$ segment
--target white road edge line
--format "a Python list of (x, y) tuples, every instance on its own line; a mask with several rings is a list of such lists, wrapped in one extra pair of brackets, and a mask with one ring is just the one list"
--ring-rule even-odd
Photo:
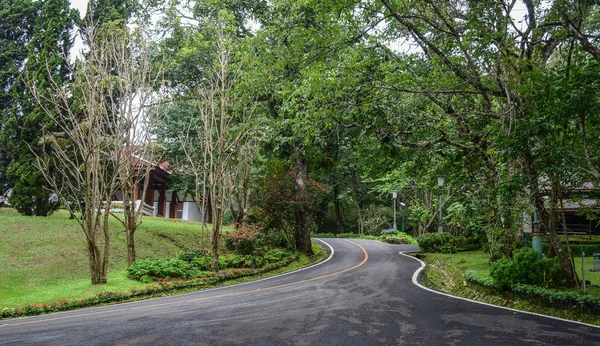
[[(313, 238), (319, 241), (326, 245), (330, 250), (330, 255), (324, 260), (310, 266), (301, 268), (293, 271), (265, 278), (232, 285), (225, 286), (209, 289), (201, 290), (170, 296), (139, 300), (139, 301), (126, 302), (102, 306), (82, 308), (89, 311), (91, 310), (104, 309), (118, 306), (119, 307), (147, 302), (149, 301), (166, 299), (196, 294), (203, 292), (215, 291), (254, 283), (274, 279), (309, 269), (319, 266), (327, 262), (333, 258), (335, 251), (330, 244), (318, 238)], [(74, 310), (64, 311), (45, 314), (42, 315), (18, 317), (10, 320), (20, 322), (24, 319), (40, 319), (42, 320), (46, 317), (72, 313), (83, 310), (81, 309), (76, 309)], [(11, 324), (2, 324), (0, 327), (8, 326)]]
[(435, 290), (425, 286), (418, 282), (418, 277), (421, 272), (425, 269), (426, 263), (416, 257), (410, 256), (402, 252), (398, 253), (404, 256), (411, 258), (420, 262), (421, 266), (413, 273), (412, 280), (413, 284), (425, 290), (441, 295), (452, 298), (488, 306), (511, 311), (519, 313), (533, 315), (537, 316), (580, 325), (596, 328), (600, 329), (600, 326), (598, 326), (582, 322), (565, 319), (541, 314), (532, 312), (524, 311), (492, 304), (478, 301), (466, 298), (456, 296)]

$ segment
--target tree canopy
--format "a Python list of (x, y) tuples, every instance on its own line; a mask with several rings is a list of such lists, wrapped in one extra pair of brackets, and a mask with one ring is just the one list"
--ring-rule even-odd
[[(86, 17), (88, 23), (114, 23), (133, 30), (143, 21), (151, 42), (144, 48), (164, 73), (158, 88), (168, 113), (155, 128), (154, 138), (165, 148), (175, 173), (172, 187), (203, 197), (212, 193), (217, 223), (226, 204), (241, 206), (231, 210), (238, 226), (267, 219), (263, 214), (268, 208), (289, 218), (285, 223), (271, 222), (263, 227), (286, 227), (290, 246), (310, 252), (310, 232), (377, 232), (391, 223), (390, 191), (397, 190), (406, 209), (407, 230), (417, 236), (436, 231), (440, 222), (446, 231), (473, 240), (489, 251), (492, 260), (509, 256), (523, 238), (523, 221), (536, 210), (540, 213), (544, 235), (574, 284), (577, 280), (558, 235), (565, 221), (560, 204), (568, 191), (590, 183), (600, 185), (600, 105), (598, 84), (600, 69), (600, 5), (595, 1), (515, 1), (415, 0), (272, 1), (204, 0), (167, 2), (90, 0)], [(12, 188), (15, 207), (25, 185), (37, 187), (33, 201), (48, 200), (38, 178), (26, 164), (36, 150), (36, 138), (53, 126), (27, 98), (26, 81), (43, 90), (45, 80), (38, 74), (49, 66), (67, 90), (69, 74), (62, 68), (71, 44), (75, 20), (65, 1), (19, 1), (0, 1), (3, 20), (0, 41), (2, 52), (0, 191)], [(32, 205), (19, 209), (27, 215), (50, 209)], [(279, 198), (265, 190), (265, 185), (281, 191)], [(436, 176), (445, 175), (445, 186), (437, 187)], [(318, 198), (308, 191), (318, 185)], [(219, 166), (219, 176), (207, 173)], [(261, 204), (257, 196), (266, 196)], [(439, 221), (439, 209), (445, 210)]]

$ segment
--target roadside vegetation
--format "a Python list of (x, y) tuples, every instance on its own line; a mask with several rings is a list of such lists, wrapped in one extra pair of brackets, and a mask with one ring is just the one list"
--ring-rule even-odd
[(319, 246), (314, 247), (315, 256), (308, 256), (287, 250), (279, 237), (275, 235), (267, 240), (261, 239), (256, 233), (235, 231), (232, 226), (226, 226), (221, 259), (222, 270), (216, 273), (210, 271), (210, 251), (203, 249), (209, 246), (208, 234), (202, 236), (200, 224), (196, 222), (150, 217), (144, 217), (137, 234), (138, 259), (131, 267), (127, 266), (126, 236), (117, 220), (111, 220), (111, 232), (114, 240), (111, 244), (113, 256), (107, 284), (90, 285), (87, 268), (87, 258), (85, 240), (81, 238), (78, 226), (65, 211), (60, 210), (49, 217), (23, 217), (12, 208), (1, 208), (0, 216), (0, 316), (7, 317), (56, 311), (141, 298), (185, 290), (192, 290), (244, 281), (250, 277), (263, 276), (295, 269), (322, 259), (327, 255)]
[[(537, 254), (531, 247), (524, 244), (515, 251), (510, 259), (491, 260), (488, 252), (480, 250), (463, 251), (458, 240), (448, 242), (454, 245), (436, 246), (431, 243), (431, 236), (423, 240), (423, 253), (417, 256), (429, 264), (424, 282), (433, 287), (460, 296), (504, 306), (600, 325), (600, 272), (593, 272), (589, 270), (593, 264), (593, 257), (586, 255), (582, 268), (581, 248), (593, 251), (600, 243), (598, 237), (573, 238), (574, 242), (579, 243), (580, 250), (574, 253), (574, 261), (578, 276), (582, 277), (585, 270), (586, 285), (584, 293), (583, 283), (578, 287), (569, 287), (557, 259), (537, 259)], [(453, 235), (440, 235), (436, 237), (448, 241)]]

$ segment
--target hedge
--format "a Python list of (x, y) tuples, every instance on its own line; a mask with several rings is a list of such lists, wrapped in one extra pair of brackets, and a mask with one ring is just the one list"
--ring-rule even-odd
[[(533, 285), (521, 284), (513, 284), (508, 290), (508, 292), (542, 304), (551, 307), (559, 306), (564, 308), (569, 307), (574, 307), (596, 315), (600, 315), (600, 297), (588, 295), (582, 295), (575, 291), (556, 290)], [(499, 293), (505, 292), (490, 278), (480, 276), (476, 271), (468, 270), (465, 274), (466, 281), (489, 290)]]

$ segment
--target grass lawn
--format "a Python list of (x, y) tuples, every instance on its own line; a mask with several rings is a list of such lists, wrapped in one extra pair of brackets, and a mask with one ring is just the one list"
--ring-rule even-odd
[[(447, 254), (437, 253), (427, 254), (427, 256), (448, 263), (464, 272), (468, 270), (473, 270), (478, 272), (481, 276), (490, 277), (489, 272), (491, 266), (488, 262), (489, 257), (486, 252), (478, 251), (471, 251), (467, 252), (464, 252), (452, 254)], [(600, 272), (590, 272), (589, 269), (593, 263), (593, 258), (586, 256), (585, 260), (586, 276), (586, 280), (590, 281), (590, 285), (586, 288), (588, 294), (600, 296)], [(575, 264), (580, 280), (582, 277), (581, 264), (582, 260), (581, 257), (575, 256)]]
[[(128, 279), (125, 273), (127, 258), (125, 234), (120, 223), (116, 220), (111, 220), (111, 248), (108, 284), (91, 286), (85, 238), (83, 232), (75, 220), (71, 220), (66, 211), (59, 211), (49, 217), (27, 217), (19, 215), (13, 208), (0, 208), (0, 309), (8, 307), (18, 307), (33, 303), (48, 303), (60, 300), (87, 296), (104, 291), (123, 291), (136, 286), (141, 287), (147, 285)], [(201, 237), (200, 223), (188, 221), (149, 217), (144, 217), (142, 224), (136, 233), (136, 250), (138, 259), (168, 257), (181, 252), (209, 246), (209, 237), (207, 233)], [(232, 227), (226, 227), (224, 231), (230, 231)]]

